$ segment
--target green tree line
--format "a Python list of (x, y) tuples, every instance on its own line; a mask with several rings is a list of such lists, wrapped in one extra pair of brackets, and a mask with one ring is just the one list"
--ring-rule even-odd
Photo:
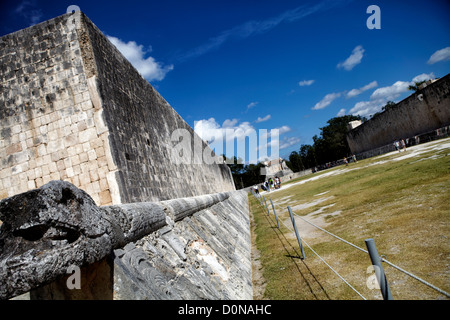
[(320, 136), (315, 135), (313, 138), (313, 145), (302, 144), (299, 151), (293, 151), (289, 156), (289, 160), (286, 160), (286, 163), (291, 170), (296, 172), (312, 168), (316, 168), (320, 169), (326, 167), (326, 164), (342, 159), (351, 155), (351, 151), (346, 140), (346, 136), (348, 129), (348, 123), (355, 120), (367, 121), (367, 119), (361, 116), (347, 115), (345, 116), (335, 117), (327, 121), (327, 125), (321, 128)]
[[(327, 125), (321, 128), (320, 136), (315, 135), (313, 138), (313, 145), (301, 145), (299, 151), (294, 151), (289, 155), (289, 159), (285, 159), (287, 166), (294, 172), (305, 170), (311, 168), (325, 168), (326, 164), (343, 158), (349, 156), (351, 152), (346, 139), (346, 135), (348, 130), (347, 126), (349, 122), (356, 120), (367, 121), (364, 117), (349, 115), (338, 117), (328, 120)], [(261, 175), (261, 169), (265, 166), (261, 163), (244, 165), (242, 159), (237, 159), (234, 155), (232, 163), (228, 165), (232, 173), (235, 185), (237, 189), (243, 188), (264, 182), (265, 176)], [(227, 159), (223, 154), (225, 161)]]

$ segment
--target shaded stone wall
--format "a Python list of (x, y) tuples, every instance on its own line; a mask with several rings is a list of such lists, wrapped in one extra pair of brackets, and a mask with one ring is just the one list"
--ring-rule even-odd
[(392, 143), (396, 140), (410, 138), (450, 125), (450, 74), (446, 76), (418, 91), (387, 110), (359, 126), (348, 132), (347, 139), (352, 153), (357, 154), (381, 147)]
[[(250, 228), (247, 191), (235, 191), (155, 202), (130, 203), (98, 207), (87, 193), (64, 181), (52, 181), (42, 187), (0, 201), (0, 217), (4, 222), (0, 228), (0, 299), (7, 299), (30, 292), (30, 299), (215, 299), (252, 299)], [(78, 287), (68, 286), (68, 276), (78, 269)]]
[[(168, 300), (239, 299), (253, 299), (251, 264), (251, 247), (249, 213), (247, 191), (236, 191), (231, 193), (228, 198), (212, 206), (189, 215), (176, 222), (170, 219), (165, 227), (143, 238), (120, 249), (114, 251), (114, 299), (124, 300), (144, 300), (149, 299)], [(172, 205), (179, 205), (178, 200), (174, 200)], [(162, 202), (163, 207), (171, 202)]]
[(90, 92), (76, 29), (81, 27), (72, 15), (64, 15), (37, 25), (5, 36), (0, 39), (0, 199), (42, 186), (52, 180), (65, 180), (85, 189), (98, 204), (111, 204), (109, 173), (117, 170), (109, 150), (108, 131), (101, 116), (102, 112), (100, 104), (94, 105)]
[[(225, 164), (176, 164), (171, 161), (175, 142), (171, 141), (171, 134), (176, 129), (185, 128), (192, 137), (198, 137), (180, 116), (132, 66), (85, 15), (75, 11), (0, 38), (0, 199), (41, 186), (52, 180), (65, 180), (88, 192), (98, 205), (145, 201), (154, 201), (226, 191), (235, 190), (230, 170)], [(202, 141), (202, 148), (208, 148)]]
[[(173, 164), (172, 153), (175, 143), (171, 139), (172, 132), (176, 129), (185, 129), (190, 133), (191, 141), (191, 150), (194, 150), (194, 138), (195, 134), (192, 129), (163, 98), (134, 68), (93, 24), (83, 15), (90, 40), (95, 60), (95, 70), (87, 70), (88, 74), (93, 73), (97, 74), (97, 83), (103, 105), (104, 117), (109, 130), (113, 156), (118, 168), (117, 179), (120, 186), (122, 202), (152, 201), (217, 192), (234, 190), (231, 173), (226, 164), (210, 165), (203, 164), (200, 159), (193, 159), (192, 163), (184, 164)], [(201, 149), (209, 148), (202, 140)]]

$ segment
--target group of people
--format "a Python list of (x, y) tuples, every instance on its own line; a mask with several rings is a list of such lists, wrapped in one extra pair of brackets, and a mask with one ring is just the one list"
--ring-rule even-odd
[[(354, 163), (357, 163), (358, 162), (355, 155), (353, 154), (351, 158)], [(347, 157), (344, 157), (344, 162), (347, 167), (349, 162), (347, 158)]]
[[(271, 189), (274, 189), (273, 190), (281, 188), (281, 180), (277, 175), (276, 177), (267, 179), (264, 183), (260, 184), (262, 185), (260, 186), (263, 191), (270, 192)], [(259, 194), (259, 189), (257, 185), (255, 185), (254, 187), (253, 185), (253, 189), (256, 194)]]
[(405, 152), (406, 150), (406, 144), (404, 140), (402, 138), (399, 142), (398, 140), (394, 142), (394, 145), (397, 151), (401, 152), (402, 148)]
[(261, 189), (265, 191), (270, 192), (271, 189), (279, 189), (281, 186), (281, 180), (280, 178), (276, 176), (277, 177), (267, 179), (262, 185), (261, 183)]

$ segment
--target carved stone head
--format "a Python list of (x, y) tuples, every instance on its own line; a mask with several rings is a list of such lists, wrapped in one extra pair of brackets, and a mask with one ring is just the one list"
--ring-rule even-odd
[(19, 294), (24, 293), (35, 287), (52, 281), (58, 276), (66, 273), (68, 267), (72, 265), (80, 266), (94, 262), (107, 255), (112, 249), (110, 234), (111, 230), (110, 224), (104, 218), (101, 210), (88, 194), (67, 182), (59, 181), (53, 181), (40, 188), (17, 195), (0, 201), (0, 219), (3, 223), (0, 228), (0, 299), (9, 298)]

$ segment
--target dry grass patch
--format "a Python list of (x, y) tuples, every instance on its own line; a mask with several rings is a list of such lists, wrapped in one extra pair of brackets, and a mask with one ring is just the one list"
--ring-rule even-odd
[[(295, 213), (366, 250), (364, 239), (373, 238), (380, 253), (393, 263), (446, 291), (450, 291), (449, 273), (450, 245), (450, 212), (448, 201), (450, 194), (450, 150), (447, 146), (450, 138), (416, 149), (361, 161), (357, 163), (324, 172), (322, 179), (318, 174), (314, 179), (303, 177), (297, 181), (308, 181), (300, 184), (293, 183), (289, 188), (264, 195), (267, 199), (271, 198), (277, 206), (277, 212), (286, 225), (291, 225), (286, 206), (291, 206)], [(265, 297), (271, 299), (361, 299), (347, 286), (306, 247), (306, 260), (300, 260), (298, 245), (294, 234), (284, 226), (278, 231), (273, 215), (267, 217), (267, 212), (261, 210), (255, 214), (257, 244), (261, 254), (261, 260), (267, 285)], [(309, 225), (297, 218), (297, 225), (301, 237), (326, 261), (362, 294), (369, 299), (382, 298), (378, 290), (369, 290), (366, 285), (370, 263), (368, 255), (353, 248), (320, 231), (313, 231)], [(389, 266), (384, 265), (393, 295), (395, 299), (443, 299), (443, 295)], [(259, 206), (257, 201), (251, 198), (252, 210)]]

